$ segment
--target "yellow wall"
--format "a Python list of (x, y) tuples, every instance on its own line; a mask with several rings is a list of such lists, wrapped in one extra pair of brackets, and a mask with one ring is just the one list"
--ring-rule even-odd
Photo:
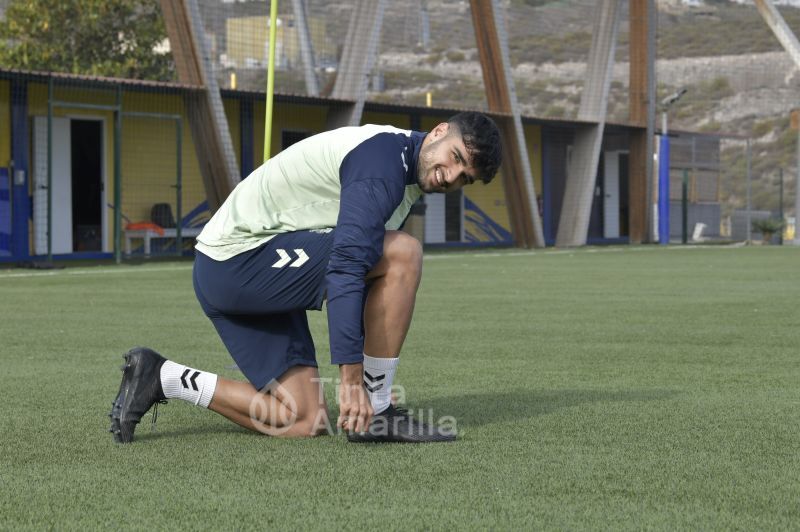
[[(125, 117), (123, 121), (122, 148), (122, 213), (132, 222), (150, 221), (152, 206), (157, 203), (169, 203), (177, 223), (177, 196), (175, 187), (177, 176), (176, 123), (173, 119)], [(182, 158), (181, 162), (182, 196), (182, 218), (206, 201), (206, 193), (193, 140), (192, 133), (182, 96), (175, 94), (125, 93), (122, 106), (126, 112), (143, 112), (182, 116)], [(226, 99), (223, 103), (238, 169), (241, 145), (240, 124), (240, 109), (238, 100)], [(192, 225), (208, 218), (208, 211), (200, 216), (188, 221)], [(109, 203), (113, 203), (113, 186), (110, 198)]]
[(237, 168), (241, 168), (241, 124), (240, 120), (241, 114), (241, 110), (239, 101), (234, 99), (224, 99), (223, 106), (228, 124), (236, 161)]
[[(266, 62), (268, 49), (269, 29), (269, 17), (263, 16), (228, 18), (226, 22), (227, 40), (227, 48), (225, 52), (229, 60), (234, 61), (238, 67), (247, 67), (245, 59), (254, 60), (261, 63)], [(287, 61), (295, 63), (300, 62), (300, 49), (297, 28), (292, 24), (293, 16), (282, 15), (278, 20), (276, 35), (276, 63), (281, 64)], [(313, 49), (316, 56), (329, 56), (335, 54), (335, 47), (326, 36), (326, 21), (320, 17), (308, 17), (307, 21)]]
[(11, 158), (11, 128), (10, 124), (11, 120), (10, 107), (11, 109), (10, 86), (10, 81), (0, 81), (0, 166), (4, 167), (7, 166)]
[(534, 184), (537, 196), (542, 197), (543, 191), (542, 162), (542, 149), (541, 126), (537, 125), (525, 125), (524, 132), (530, 165), (531, 172), (534, 179)]
[[(253, 106), (253, 168), (258, 168), (264, 161), (264, 152), (265, 118), (266, 106), (264, 102), (256, 101)], [(270, 152), (274, 149), (271, 144)], [(273, 107), (273, 117), (275, 112)]]
[(480, 211), (475, 213), (465, 212), (465, 231), (478, 241), (493, 241), (498, 239), (497, 235), (493, 236), (490, 228), (486, 227), (486, 218), (503, 228), (507, 233), (511, 231), (509, 218), (502, 181), (502, 177), (499, 173), (490, 184), (477, 183), (463, 189), (465, 195), (475, 206)]
[[(281, 151), (281, 138), (283, 130), (304, 131), (314, 134), (324, 131), (327, 118), (327, 107), (314, 105), (305, 105), (285, 103), (276, 103), (273, 109), (273, 122), (270, 146), (270, 152), (273, 156)], [(255, 102), (254, 107), (254, 168), (260, 166), (263, 162), (264, 148), (265, 102)]]
[[(244, 61), (246, 57), (258, 61), (264, 61), (266, 57), (265, 43), (269, 40), (268, 17), (242, 17), (227, 19), (226, 24), (227, 36), (227, 48), (226, 53), (229, 59), (236, 62), (238, 66), (245, 66)], [(275, 40), (279, 42), (283, 40), (283, 27), (279, 25)]]
[[(150, 220), (152, 206), (157, 203), (169, 203), (177, 223), (177, 195), (175, 187), (177, 178), (177, 156), (176, 121), (168, 118), (135, 117), (127, 116), (123, 118), (121, 166), (122, 192), (122, 213), (132, 222), (146, 222)], [(182, 120), (181, 150), (182, 210), (183, 216), (207, 199), (193, 142), (191, 129), (182, 97), (175, 94), (125, 93), (123, 99), (124, 112), (138, 112), (180, 116)]]

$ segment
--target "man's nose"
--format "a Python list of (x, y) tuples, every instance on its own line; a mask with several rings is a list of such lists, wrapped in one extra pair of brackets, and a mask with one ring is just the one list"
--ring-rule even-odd
[(448, 174), (447, 179), (447, 183), (451, 184), (456, 182), (461, 174), (462, 170), (460, 166), (456, 165), (455, 167), (451, 168), (451, 170)]

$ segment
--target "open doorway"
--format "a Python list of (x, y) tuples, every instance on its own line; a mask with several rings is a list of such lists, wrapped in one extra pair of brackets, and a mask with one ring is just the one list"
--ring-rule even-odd
[(102, 175), (102, 121), (72, 119), (70, 124), (71, 132), (71, 153), (72, 223), (73, 247), (75, 252), (92, 251), (102, 251), (103, 180)]
[(629, 157), (628, 151), (604, 151), (602, 158), (602, 181), (601, 185), (603, 198), (602, 205), (603, 237), (609, 239), (624, 237), (628, 236), (628, 219), (629, 215), (628, 186), (629, 179), (628, 175)]
[[(104, 123), (102, 119), (52, 117), (52, 183), (48, 184), (48, 146), (47, 117), (34, 117), (33, 168), (33, 199), (34, 251), (36, 255), (55, 254), (68, 254), (76, 252), (101, 252), (105, 241), (104, 192), (103, 162), (104, 158), (103, 139)], [(52, 196), (52, 204), (48, 205), (48, 196)], [(48, 239), (48, 229), (52, 229), (52, 236)]]
[(463, 222), (464, 212), (464, 198), (462, 189), (456, 192), (448, 194), (429, 194), (424, 196), (425, 210), (424, 243), (429, 244), (434, 244), (464, 241), (464, 226)]

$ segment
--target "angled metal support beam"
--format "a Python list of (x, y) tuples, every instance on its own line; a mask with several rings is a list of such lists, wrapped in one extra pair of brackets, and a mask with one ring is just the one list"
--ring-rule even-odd
[[(781, 15), (774, 6), (771, 0), (755, 0), (755, 3), (762, 17), (798, 67), (800, 69), (800, 43)], [(795, 230), (794, 245), (800, 245), (800, 202), (800, 137), (798, 137), (798, 167), (796, 180), (795, 215)]]
[(210, 209), (214, 211), (218, 208), (240, 180), (234, 149), (218, 86), (207, 47), (197, 0), (160, 0), (162, 10), (179, 79), (183, 83), (199, 86), (198, 90), (185, 97), (185, 101), (189, 122)]
[(613, 72), (614, 53), (618, 26), (621, 0), (602, 0), (596, 7), (595, 24), (587, 69), (587, 77), (582, 96), (578, 119), (589, 123), (577, 131), (567, 171), (567, 179), (556, 241), (558, 247), (582, 246), (586, 244), (587, 236), (606, 115), (609, 89)]
[(651, 219), (653, 160), (653, 147), (655, 112), (655, 35), (656, 29), (655, 10), (655, 0), (629, 0), (630, 53), (629, 74), (629, 122), (641, 128), (631, 132), (629, 162), (629, 239), (632, 245), (650, 241), (649, 223)]
[(356, 101), (352, 104), (330, 109), (326, 127), (330, 129), (346, 126), (356, 126), (360, 124), (369, 80), (369, 75), (375, 63), (384, 13), (387, 0), (359, 0), (349, 25), (336, 80), (331, 96), (332, 98)]
[(495, 117), (503, 138), (504, 158), (501, 170), (515, 245), (519, 247), (544, 247), (545, 243), (534, 184), (512, 75), (508, 47), (508, 36), (505, 26), (504, 12), (500, 0), (470, 0), (471, 11), (488, 104), (491, 112), (498, 113)]
[(313, 46), (308, 24), (305, 4), (305, 0), (292, 0), (295, 23), (299, 40), (301, 57), (303, 62), (307, 95), (319, 96), (319, 87), (317, 78), (315, 72), (315, 64)]
[(799, 69), (800, 67), (800, 43), (797, 38), (787, 24), (782, 16), (774, 6), (771, 0), (754, 0), (757, 8), (762, 17), (786, 51), (787, 51)]

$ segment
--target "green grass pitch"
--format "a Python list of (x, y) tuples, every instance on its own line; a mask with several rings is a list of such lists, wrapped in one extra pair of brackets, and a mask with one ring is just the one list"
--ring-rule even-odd
[[(345, 528), (434, 529), (791, 529), (800, 519), (800, 247), (690, 248), (647, 246), (535, 252), (429, 253), (414, 320), (396, 382), (406, 388), (409, 407), (455, 417), (461, 437), (455, 444), (358, 446), (337, 435), (293, 442), (250, 434), (213, 413), (175, 400), (161, 407), (156, 432), (150, 432), (150, 416), (145, 416), (132, 446), (113, 445), (107, 415), (118, 386), (123, 352), (134, 345), (147, 345), (180, 362), (241, 379), (193, 295), (190, 262), (72, 268), (51, 272), (0, 270), (0, 391), (4, 408), (0, 417), (0, 528), (341, 529)], [(310, 314), (323, 376), (337, 376), (329, 360), (324, 312)]]

